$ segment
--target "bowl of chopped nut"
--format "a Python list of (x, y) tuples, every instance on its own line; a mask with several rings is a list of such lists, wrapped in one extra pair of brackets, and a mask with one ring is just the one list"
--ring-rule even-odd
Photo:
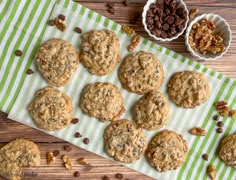
[(189, 13), (185, 3), (181, 0), (148, 0), (146, 4), (143, 9), (142, 18), (142, 22), (146, 31), (149, 35), (150, 36), (157, 40), (162, 41), (171, 41), (178, 38), (184, 32), (187, 27), (187, 25), (189, 20), (189, 16), (188, 18)]
[(199, 59), (208, 61), (217, 59), (223, 56), (226, 52), (230, 45), (232, 38), (230, 27), (226, 21), (221, 17), (219, 15), (211, 14), (202, 14), (194, 19), (189, 25), (186, 32), (185, 37), (185, 43), (189, 52), (190, 52), (193, 57), (197, 57)]

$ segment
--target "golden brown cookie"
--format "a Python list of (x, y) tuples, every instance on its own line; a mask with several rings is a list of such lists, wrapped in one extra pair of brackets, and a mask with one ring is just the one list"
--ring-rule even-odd
[(186, 159), (188, 151), (188, 147), (187, 143), (183, 138), (182, 136), (173, 131), (168, 130), (164, 130), (159, 132), (154, 136), (150, 142), (146, 151), (146, 156), (148, 161), (157, 171), (162, 172), (176, 169), (182, 165)]
[(105, 149), (106, 152), (112, 157), (116, 160), (122, 162), (127, 163), (131, 163), (139, 159), (143, 154), (146, 148), (146, 138), (141, 128), (137, 128), (135, 124), (127, 119), (123, 119), (123, 120), (114, 121), (105, 129), (103, 137), (104, 137)]
[(173, 74), (169, 81), (167, 86), (170, 99), (178, 106), (186, 108), (193, 108), (205, 102), (210, 96), (210, 90), (208, 82), (204, 75), (201, 73), (196, 72), (192, 71), (184, 71), (182, 72), (178, 72)]
[(161, 63), (154, 54), (145, 52), (144, 51), (140, 51), (127, 56), (123, 61), (120, 66), (118, 71), (118, 75), (123, 87), (124, 88), (131, 92), (133, 92), (139, 94), (144, 94), (158, 89), (162, 83), (163, 81), (164, 76), (164, 72), (163, 67)]
[(222, 161), (223, 161), (228, 165), (234, 168), (236, 168), (236, 134), (231, 134), (233, 135), (229, 135), (222, 139), (219, 146), (220, 149), (219, 154), (220, 159), (222, 159)]
[(4, 146), (0, 149), (0, 175), (6, 178), (14, 180), (19, 180), (21, 179), (22, 169), (24, 167), (38, 166), (40, 163), (40, 153), (39, 149), (37, 145), (31, 141), (30, 141), (23, 139), (17, 139), (13, 141), (12, 141)]
[(91, 31), (84, 34), (83, 33), (83, 38), (81, 47), (80, 58), (83, 65), (87, 68), (90, 73), (101, 76), (109, 73), (114, 70), (115, 66), (120, 62), (120, 47), (117, 35), (113, 32), (109, 30), (99, 30), (97, 31)]
[(114, 120), (120, 116), (125, 110), (123, 103), (124, 105), (124, 100), (120, 91), (117, 86), (114, 85), (110, 83), (106, 83), (99, 82), (95, 83), (92, 83), (87, 85), (83, 91), (81, 98), (80, 105), (80, 106), (84, 113), (85, 113), (92, 117), (96, 117), (97, 118), (103, 122), (106, 121), (110, 121)]
[(63, 86), (67, 85), (72, 78), (76, 70), (79, 63), (79, 55), (72, 45), (66, 41), (61, 39), (51, 39), (46, 42), (40, 45), (38, 51), (35, 56), (38, 68), (41, 73), (45, 79), (48, 83), (49, 84), (53, 86)]
[(28, 106), (28, 109), (30, 114), (38, 128), (51, 131), (58, 130), (62, 129), (68, 125), (72, 119), (73, 106), (71, 100), (67, 95), (60, 91), (52, 87), (49, 87), (49, 86), (44, 88), (37, 91), (34, 98)]
[(133, 112), (134, 120), (138, 126), (148, 130), (156, 130), (161, 128), (165, 126), (167, 123), (169, 119), (170, 114), (169, 109), (166, 98), (165, 98), (163, 94), (157, 91), (153, 91), (146, 94), (141, 97), (136, 103), (133, 109)]

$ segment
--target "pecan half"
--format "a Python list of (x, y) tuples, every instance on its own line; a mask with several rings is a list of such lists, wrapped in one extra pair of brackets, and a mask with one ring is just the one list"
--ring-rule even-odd
[(134, 35), (132, 38), (131, 43), (128, 47), (128, 51), (131, 52), (134, 50), (140, 41), (140, 38), (142, 38), (138, 35)]
[(211, 179), (211, 180), (215, 180), (216, 179), (216, 175), (215, 166), (214, 165), (210, 165), (207, 167), (207, 171), (208, 175)]
[(190, 130), (189, 132), (193, 135), (200, 136), (205, 136), (207, 132), (206, 130), (200, 127), (196, 127), (191, 129)]

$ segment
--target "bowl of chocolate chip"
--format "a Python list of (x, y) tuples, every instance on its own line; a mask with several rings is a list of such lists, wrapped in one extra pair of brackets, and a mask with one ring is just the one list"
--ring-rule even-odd
[(179, 36), (183, 34), (187, 26), (189, 19), (188, 15), (189, 13), (185, 3), (181, 0), (148, 0), (143, 10), (142, 19), (143, 24), (146, 31), (150, 36), (157, 40), (164, 41), (171, 41), (178, 38)]

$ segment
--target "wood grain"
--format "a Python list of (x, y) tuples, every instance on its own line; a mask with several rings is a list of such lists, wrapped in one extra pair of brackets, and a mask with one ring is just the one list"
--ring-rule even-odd
[[(111, 179), (115, 179), (115, 173), (122, 173), (125, 178), (140, 180), (147, 180), (151, 178), (129, 169), (115, 162), (103, 158), (72, 145), (69, 146), (73, 147), (71, 152), (67, 152), (63, 151), (63, 146), (69, 144), (59, 139), (36, 130), (6, 118), (7, 114), (0, 112), (0, 146), (1, 146), (10, 141), (17, 138), (24, 138), (32, 140), (38, 144), (42, 153), (41, 154), (42, 158), (40, 167), (25, 170), (28, 172), (32, 171), (39, 174), (34, 179), (73, 179), (73, 171), (77, 170), (80, 171), (81, 175), (80, 179), (101, 179), (105, 175), (109, 176)], [(194, 0), (196, 1), (186, 0), (186, 3), (189, 9), (196, 7), (200, 8), (200, 13), (213, 13), (218, 14), (224, 18), (230, 25), (232, 32), (233, 40), (227, 54), (217, 61), (207, 62), (200, 62), (209, 67), (225, 74), (232, 78), (236, 79), (236, 61), (235, 57), (236, 53), (236, 0)], [(129, 0), (129, 6), (125, 7), (122, 3), (122, 0), (80, 0), (79, 2), (89, 8), (119, 23), (128, 25), (135, 29), (139, 34), (153, 41), (153, 39), (148, 37), (147, 33), (145, 32), (140, 19), (138, 23), (134, 25), (129, 23), (136, 12), (141, 13), (146, 0)], [(60, 150), (61, 154), (67, 154), (73, 159), (74, 167), (72, 172), (67, 171), (63, 166), (59, 156), (54, 164), (50, 166), (46, 164), (46, 152), (55, 150), (56, 149)], [(184, 42), (183, 36), (173, 42), (165, 43), (154, 41), (159, 44), (193, 59), (187, 51)], [(86, 171), (83, 166), (79, 165), (76, 160), (81, 157), (85, 157), (87, 160), (93, 167), (90, 171)], [(107, 12), (106, 2), (115, 2), (115, 13), (113, 16)]]

